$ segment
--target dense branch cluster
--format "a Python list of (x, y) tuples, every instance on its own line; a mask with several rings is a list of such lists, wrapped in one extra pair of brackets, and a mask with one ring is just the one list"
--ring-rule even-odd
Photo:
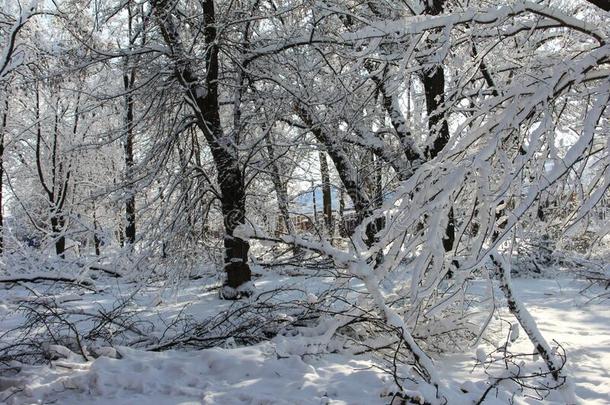
[[(0, 282), (9, 285), (39, 280), (95, 286), (87, 277), (100, 271), (104, 276), (180, 280), (192, 278), (203, 263), (214, 263), (222, 275), (221, 298), (233, 300), (255, 296), (209, 320), (178, 319), (155, 341), (145, 340), (147, 332), (125, 301), (110, 311), (77, 314), (41, 298), (21, 305), (27, 316), (23, 355), (49, 355), (43, 335), (89, 359), (86, 346), (97, 340), (155, 350), (222, 345), (231, 337), (246, 345), (278, 335), (298, 337), (314, 352), (339, 347), (356, 353), (377, 352), (398, 386), (394, 400), (444, 404), (450, 399), (432, 356), (452, 342), (474, 346), (483, 339), (498, 300), (490, 287), (489, 317), (474, 316), (486, 300), (470, 295), (470, 279), (496, 280), (512, 317), (531, 341), (547, 369), (535, 374), (522, 373), (507, 345), (479, 361), (494, 375), (494, 366), (503, 362), (509, 373), (494, 377), (478, 402), (508, 379), (536, 392), (563, 389), (567, 403), (573, 400), (564, 366), (567, 355), (544, 338), (511, 282), (512, 266), (539, 268), (559, 259), (560, 250), (588, 260), (594, 247), (607, 242), (610, 176), (610, 38), (607, 1), (569, 2), (415, 0), (411, 1), (259, 0), (137, 0), (92, 2), (73, 0), (29, 4), (6, 2), (0, 13), (0, 196), (0, 246), (8, 264), (40, 257), (53, 263), (43, 274), (7, 274)], [(306, 299), (277, 299), (275, 291), (257, 292), (252, 281), (262, 267), (271, 272), (277, 267), (324, 278), (327, 292), (308, 304)], [(608, 282), (607, 269), (586, 274), (591, 283)], [(61, 266), (73, 266), (82, 277), (55, 273)], [(10, 345), (4, 348), (3, 360), (21, 355)]]

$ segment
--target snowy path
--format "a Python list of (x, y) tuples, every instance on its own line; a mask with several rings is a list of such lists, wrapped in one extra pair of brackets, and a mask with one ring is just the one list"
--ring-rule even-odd
[[(383, 396), (391, 390), (391, 382), (365, 359), (359, 360), (333, 354), (320, 357), (284, 357), (277, 354), (275, 341), (245, 348), (229, 349), (212, 349), (193, 352), (170, 352), (154, 353), (121, 348), (122, 360), (101, 357), (90, 363), (56, 361), (54, 367), (33, 367), (22, 373), (18, 381), (0, 379), (0, 391), (13, 384), (24, 388), (6, 399), (6, 391), (0, 395), (7, 404), (126, 404), (166, 405), (175, 404), (385, 404)], [(549, 341), (555, 339), (562, 343), (568, 352), (569, 366), (576, 383), (576, 393), (584, 404), (606, 404), (610, 402), (610, 310), (607, 303), (582, 305), (586, 299), (577, 293), (582, 286), (568, 280), (516, 280), (515, 286), (539, 323), (540, 328)], [(461, 354), (448, 356), (436, 362), (442, 362), (443, 378), (455, 389), (460, 382), (480, 379), (482, 375), (480, 369), (471, 374), (474, 355)], [(529, 342), (523, 336), (514, 344), (516, 349), (531, 350)], [(515, 403), (541, 403), (535, 400), (521, 399)], [(486, 404), (501, 403), (491, 396)]]

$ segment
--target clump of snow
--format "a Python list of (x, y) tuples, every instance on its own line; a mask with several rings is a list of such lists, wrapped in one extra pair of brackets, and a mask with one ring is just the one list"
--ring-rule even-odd
[(125, 347), (119, 348), (122, 360), (102, 356), (89, 363), (66, 362), (51, 367), (41, 366), (28, 368), (21, 373), (19, 379), (12, 381), (13, 386), (5, 389), (0, 398), (10, 405), (37, 403), (88, 404), (122, 404), (145, 403), (149, 405), (187, 403), (214, 404), (264, 404), (383, 403), (380, 395), (387, 384), (382, 375), (370, 362), (353, 360), (338, 356), (306, 361), (298, 356), (278, 357), (273, 343), (267, 342), (251, 347), (228, 349), (215, 348), (194, 352), (181, 352), (171, 351), (159, 353), (145, 352)]
[(316, 304), (318, 301), (318, 297), (314, 294), (312, 293), (308, 293), (307, 296), (307, 302), (310, 304)]

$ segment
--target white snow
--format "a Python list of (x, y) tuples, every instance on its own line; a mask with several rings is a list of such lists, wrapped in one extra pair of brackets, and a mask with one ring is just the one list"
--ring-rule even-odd
[[(573, 380), (575, 387), (575, 393), (580, 403), (598, 405), (607, 404), (610, 397), (610, 309), (606, 302), (588, 303), (588, 298), (579, 293), (585, 287), (582, 282), (565, 279), (552, 280), (544, 279), (515, 279), (513, 286), (535, 319), (542, 334), (548, 338), (560, 343), (567, 352), (567, 373)], [(457, 386), (465, 381), (485, 379), (481, 367), (473, 368), (475, 360), (483, 363), (486, 359), (486, 353), (492, 350), (491, 346), (485, 345), (476, 349), (476, 355), (458, 354), (446, 356), (443, 360), (442, 377), (451, 381)], [(509, 348), (514, 352), (531, 353), (535, 350), (525, 334), (521, 334)], [(515, 404), (537, 404), (541, 403), (558, 404), (565, 403), (558, 392), (542, 401), (530, 398), (516, 398)], [(499, 341), (505, 340), (508, 333), (512, 338), (516, 323), (511, 326), (498, 320), (492, 327), (497, 329), (495, 334)], [(505, 309), (506, 319), (512, 320)], [(483, 403), (493, 403), (490, 398)], [(535, 355), (534, 359), (542, 363)]]
[(158, 353), (144, 352), (124, 347), (117, 349), (123, 359), (100, 357), (87, 364), (57, 361), (53, 367), (31, 367), (23, 372), (17, 383), (23, 390), (6, 399), (7, 404), (44, 403), (81, 404), (124, 404), (145, 403), (150, 405), (175, 404), (319, 404), (381, 403), (380, 396), (388, 384), (383, 375), (372, 367), (371, 362), (330, 355), (323, 358), (279, 357), (272, 342), (267, 342), (251, 347), (228, 349), (217, 348), (191, 352), (170, 351)]
[[(60, 358), (48, 366), (25, 366), (16, 376), (0, 378), (0, 400), (10, 405), (25, 404), (130, 404), (139, 403), (151, 405), (196, 404), (386, 404), (395, 387), (389, 375), (382, 372), (371, 358), (343, 353), (330, 353), (321, 346), (319, 355), (310, 350), (295, 355), (305, 338), (278, 336), (272, 340), (247, 347), (214, 348), (202, 350), (151, 352), (125, 347), (95, 349), (99, 358), (87, 362), (61, 345), (53, 348)], [(588, 298), (578, 293), (583, 287), (582, 282), (567, 280), (517, 280), (512, 283), (533, 315), (544, 335), (561, 343), (568, 353), (568, 374), (573, 377), (578, 398), (585, 404), (605, 404), (610, 396), (610, 333), (610, 310), (605, 303), (587, 303)], [(447, 392), (457, 392), (459, 387), (471, 392), (484, 390), (485, 375), (481, 366), (474, 367), (477, 363), (484, 363), (492, 346), (481, 346), (472, 354), (450, 354), (434, 359)], [(157, 309), (169, 317), (178, 311), (181, 303), (194, 302), (188, 310), (195, 314), (204, 314), (217, 310), (216, 291), (198, 295), (195, 288), (187, 288), (173, 293), (150, 290), (140, 300), (145, 304), (153, 296), (165, 296)], [(491, 328), (491, 338), (505, 339), (508, 333), (515, 341), (510, 348), (515, 351), (532, 352), (531, 344), (523, 334), (517, 337), (516, 329), (498, 320)], [(0, 290), (3, 303), (0, 320), (3, 329), (14, 320), (14, 303), (20, 296), (11, 290)], [(86, 311), (108, 299), (104, 294), (89, 294), (70, 302)], [(258, 288), (292, 283), (290, 278), (274, 276), (259, 281)], [(516, 396), (515, 403), (561, 403), (557, 395), (541, 401)], [(505, 403), (507, 398), (491, 393), (484, 404)], [(471, 397), (455, 395), (453, 403), (460, 403)], [(484, 289), (484, 281), (476, 281), (474, 289)], [(292, 285), (303, 285), (304, 279), (296, 277)], [(314, 300), (311, 293), (302, 297), (305, 302)]]

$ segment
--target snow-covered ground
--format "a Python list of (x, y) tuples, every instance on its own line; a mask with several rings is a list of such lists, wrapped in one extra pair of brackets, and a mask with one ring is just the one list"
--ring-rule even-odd
[[(567, 353), (568, 374), (572, 377), (575, 384), (575, 393), (582, 404), (610, 404), (610, 310), (607, 300), (587, 302), (594, 291), (587, 291), (591, 295), (585, 296), (579, 292), (588, 285), (580, 281), (565, 279), (518, 279), (513, 281), (515, 289), (537, 321), (540, 330), (548, 341), (555, 340), (563, 346)], [(474, 353), (470, 356), (462, 354), (446, 356), (443, 360), (444, 377), (456, 385), (468, 380), (478, 380), (482, 378), (480, 366), (472, 372)], [(519, 338), (510, 348), (515, 352), (533, 353), (533, 346), (522, 332)], [(496, 322), (497, 336), (502, 337), (508, 335), (508, 326), (503, 322)], [(515, 403), (553, 403), (552, 399), (543, 401), (533, 398), (517, 398)], [(504, 317), (514, 323), (509, 314)], [(555, 397), (556, 402), (561, 403), (559, 397)]]
[[(289, 354), (290, 337), (281, 336), (249, 347), (220, 347), (202, 350), (153, 352), (118, 346), (117, 352), (107, 349), (102, 356), (88, 362), (73, 353), (62, 353), (63, 348), (54, 348), (61, 355), (49, 366), (27, 366), (17, 375), (0, 378), (0, 402), (14, 404), (148, 404), (386, 404), (394, 387), (391, 377), (377, 368), (371, 358), (332, 353), (305, 355)], [(579, 291), (586, 285), (569, 279), (515, 280), (515, 287), (538, 322), (541, 330), (547, 339), (559, 341), (567, 351), (569, 369), (576, 386), (576, 394), (583, 404), (608, 404), (610, 399), (610, 310), (606, 302), (589, 302)], [(200, 317), (218, 310), (218, 305), (230, 305), (217, 300), (215, 291), (204, 291), (200, 285), (186, 288), (140, 291), (138, 302), (155, 306), (158, 317), (169, 319), (182, 311), (184, 303), (192, 302), (186, 311)], [(444, 355), (436, 360), (448, 390), (457, 392), (465, 382), (486, 380), (482, 367), (474, 367), (477, 358), (474, 347), (470, 353)], [(0, 329), (6, 330), (18, 323), (20, 315), (15, 312), (16, 302), (31, 292), (17, 287), (9, 290), (0, 290)], [(108, 305), (109, 295), (88, 293), (83, 295), (64, 293), (65, 300), (86, 311), (99, 305)], [(281, 283), (303, 287), (306, 279), (276, 278), (259, 280), (258, 288), (270, 288)], [(520, 338), (511, 346), (514, 351), (532, 352), (531, 345), (522, 332)], [(492, 329), (499, 340), (508, 332), (502, 320), (495, 320)], [(492, 391), (484, 403), (507, 403), (506, 396), (496, 397)], [(515, 397), (515, 403), (542, 403), (536, 398)], [(449, 403), (469, 403), (466, 397), (455, 396)], [(492, 348), (482, 345), (484, 350)]]

